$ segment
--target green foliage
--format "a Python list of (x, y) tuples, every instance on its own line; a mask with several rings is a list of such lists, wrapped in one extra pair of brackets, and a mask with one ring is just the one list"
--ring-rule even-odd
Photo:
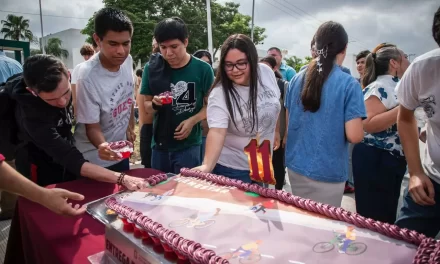
[(69, 54), (68, 51), (62, 48), (62, 41), (58, 38), (50, 38), (49, 40), (48, 38), (47, 44), (44, 48), (47, 54), (50, 54), (60, 58), (67, 58)]
[(304, 60), (296, 56), (291, 56), (293, 57), (285, 58), (286, 64), (290, 66), (295, 69), (296, 72), (300, 72), (299, 71), (304, 65), (308, 65), (312, 59), (312, 57), (308, 56), (305, 57)]
[[(207, 28), (206, 0), (103, 0), (105, 7), (114, 7), (123, 10), (132, 20), (134, 27), (131, 54), (136, 62), (139, 58), (144, 64), (148, 59), (152, 50), (152, 41), (155, 25), (161, 20), (168, 17), (177, 16), (183, 19), (188, 26), (189, 34), (189, 44), (187, 49), (190, 54), (199, 49), (207, 49), (208, 45)], [(251, 32), (250, 22), (252, 17), (238, 13), (239, 4), (228, 2), (222, 5), (213, 0), (211, 2), (211, 14), (213, 34), (213, 38), (214, 56), (228, 36), (237, 33), (241, 33), (250, 36)], [(261, 44), (266, 37), (264, 28), (254, 26), (254, 40), (255, 44)], [(94, 30), (93, 17), (91, 17), (86, 26), (81, 32), (84, 34), (91, 36)], [(92, 42), (89, 36), (88, 42)]]
[(30, 51), (30, 55), (33, 56), (33, 55), (42, 54), (42, 51), (39, 49), (31, 49)]
[(18, 41), (23, 40), (27, 40), (31, 42), (35, 39), (33, 34), (29, 29), (29, 21), (28, 19), (24, 19), (23, 16), (16, 16), (11, 14), (7, 14), (6, 20), (1, 20), (2, 27), (0, 31), (3, 35), (4, 39), (9, 39)]

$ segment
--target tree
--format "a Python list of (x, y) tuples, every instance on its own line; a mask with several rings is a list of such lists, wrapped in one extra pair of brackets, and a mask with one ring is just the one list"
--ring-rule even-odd
[(33, 56), (33, 55), (42, 54), (42, 51), (39, 49), (31, 49), (30, 51), (30, 55)]
[(33, 33), (29, 30), (29, 21), (28, 19), (24, 19), (23, 16), (16, 16), (11, 14), (7, 14), (6, 20), (1, 20), (2, 28), (0, 32), (4, 35), (4, 39), (10, 38), (9, 39), (18, 41), (23, 40), (33, 41), (34, 37)]
[(44, 48), (47, 54), (50, 54), (60, 58), (67, 58), (69, 54), (68, 51), (62, 48), (62, 41), (58, 38), (50, 38), (49, 40), (48, 38), (47, 44)]
[(312, 58), (313, 57), (307, 56), (304, 58), (304, 62), (301, 58), (294, 56), (290, 57), (285, 59), (287, 65), (288, 65), (295, 69), (296, 72), (299, 72), (302, 67), (309, 64), (311, 62)]
[[(134, 26), (131, 53), (135, 61), (140, 59), (143, 63), (147, 61), (151, 53), (152, 47), (151, 47), (154, 30), (155, 25), (161, 20), (168, 17), (177, 16), (183, 19), (188, 26), (189, 34), (189, 44), (187, 48), (188, 52), (192, 53), (199, 49), (207, 49), (208, 45), (206, 15), (206, 0), (103, 0), (105, 7), (114, 7), (123, 10), (129, 16), (132, 21)], [(214, 55), (221, 46), (224, 41), (232, 34), (239, 33), (245, 34), (250, 36), (251, 29), (250, 24), (251, 18), (238, 12), (239, 4), (228, 2), (223, 5), (219, 4), (216, 0), (211, 0), (211, 13), (213, 33), (213, 39)], [(265, 29), (257, 26), (254, 26), (254, 40), (255, 44), (263, 43)], [(91, 36), (94, 30), (93, 27), (94, 18), (90, 17), (87, 25), (81, 32), (84, 34)]]

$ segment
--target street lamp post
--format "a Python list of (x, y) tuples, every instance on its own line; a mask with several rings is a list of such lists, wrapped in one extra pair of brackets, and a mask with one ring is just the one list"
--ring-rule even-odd
[(208, 38), (208, 49), (211, 55), (213, 55), (213, 48), (212, 31), (211, 14), (211, 6), (210, 4), (211, 0), (206, 0), (207, 14), (207, 20)]
[(251, 40), (254, 41), (254, 18), (255, 4), (255, 0), (253, 0), (252, 7), (252, 16), (251, 31)]
[(40, 45), (42, 53), (45, 54), (44, 44), (44, 40), (43, 25), (42, 13), (41, 0), (39, 0), (40, 17), (41, 31), (41, 40)]

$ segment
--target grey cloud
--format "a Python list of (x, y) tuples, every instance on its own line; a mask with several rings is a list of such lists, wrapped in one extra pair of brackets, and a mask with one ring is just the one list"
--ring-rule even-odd
[[(410, 0), (350, 0), (333, 0), (329, 1), (321, 0), (256, 0), (255, 17), (255, 24), (266, 28), (267, 40), (259, 48), (266, 49), (273, 45), (289, 50), (289, 54), (303, 57), (309, 54), (310, 40), (321, 22), (328, 20), (333, 20), (342, 23), (346, 29), (352, 42), (349, 45), (348, 53), (356, 53), (366, 48), (371, 49), (379, 43), (384, 42), (391, 42), (396, 44), (408, 53), (421, 54), (437, 47), (431, 36), (431, 27), (433, 15), (439, 4), (437, 0), (414, 1)], [(101, 0), (77, 0), (73, 1), (59, 0), (43, 0), (43, 13), (46, 15), (65, 16), (59, 17), (44, 16), (44, 33), (53, 33), (70, 28), (83, 28), (86, 24), (89, 17), (103, 5)], [(13, 11), (39, 14), (38, 1), (32, 0), (2, 0), (1, 10)], [(22, 14), (31, 21), (31, 30), (40, 37), (40, 24), (38, 15)], [(252, 9), (252, 0), (232, 0), (241, 4), (239, 11), (250, 16)], [(0, 20), (9, 13), (0, 11)], [(217, 0), (224, 3), (229, 0)]]

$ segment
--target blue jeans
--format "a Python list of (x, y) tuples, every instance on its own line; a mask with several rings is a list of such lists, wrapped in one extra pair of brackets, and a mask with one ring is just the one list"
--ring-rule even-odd
[(204, 157), (205, 153), (206, 142), (206, 138), (204, 135), (202, 138), (201, 153), (201, 161), (203, 162)]
[(106, 167), (106, 169), (117, 172), (121, 172), (128, 171), (130, 169), (129, 160), (128, 158), (121, 161), (120, 162), (115, 164), (108, 167)]
[(370, 146), (363, 143), (355, 144), (352, 156), (354, 183), (356, 189), (355, 193), (356, 209), (359, 214), (363, 216), (387, 223), (393, 224), (396, 219), (398, 203), (400, 195), (402, 181), (405, 173), (407, 164), (405, 158), (392, 155), (389, 151)]
[(250, 171), (248, 170), (240, 170), (234, 169), (221, 165), (217, 163), (212, 173), (218, 175), (224, 176), (230, 178), (240, 180), (247, 183), (251, 183), (252, 182), (250, 178)]
[(171, 152), (172, 151), (165, 151), (154, 149), (153, 148), (152, 153), (151, 164), (153, 169), (156, 169), (166, 173), (170, 173), (179, 174), (181, 168), (193, 168), (201, 165), (200, 153), (201, 145), (193, 146), (183, 150)]
[(403, 205), (399, 214), (398, 221), (397, 219), (396, 223), (399, 227), (417, 231), (417, 232), (425, 234), (426, 236), (434, 238), (440, 230), (440, 185), (432, 180), (430, 181), (434, 184), (435, 200), (436, 204), (432, 206), (423, 206), (416, 203), (414, 201), (410, 195), (407, 187), (405, 190)]

